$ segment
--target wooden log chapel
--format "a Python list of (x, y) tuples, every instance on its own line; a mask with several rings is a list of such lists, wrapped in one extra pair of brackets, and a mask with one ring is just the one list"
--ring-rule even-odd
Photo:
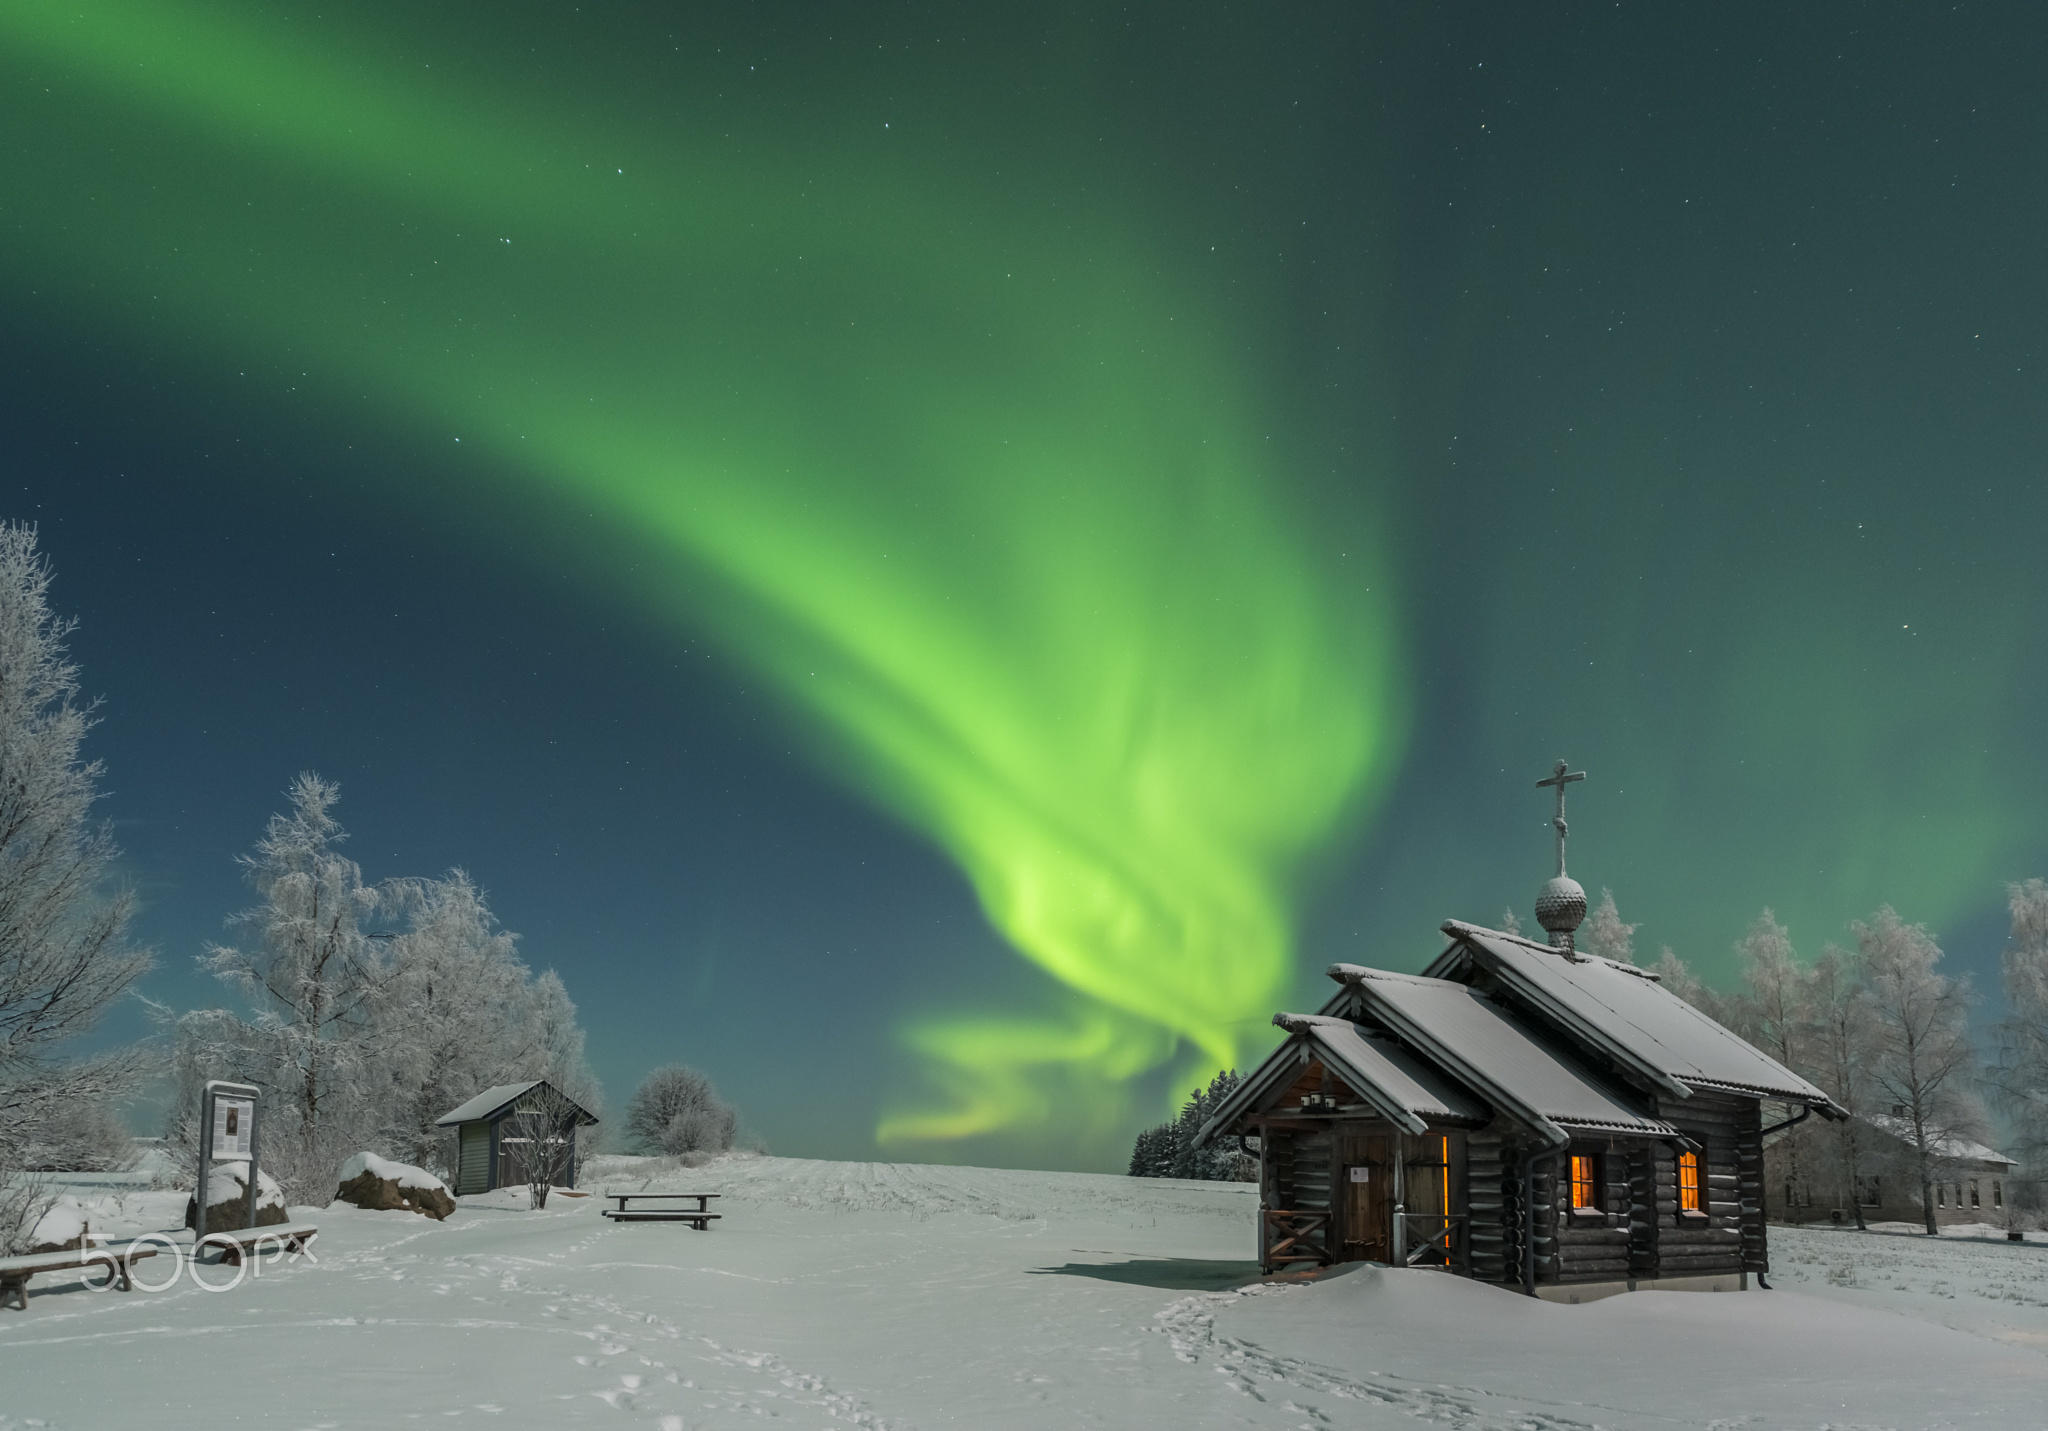
[(1836, 1119), (1847, 1115), (1826, 1095), (1666, 989), (1648, 970), (1576, 952), (1573, 936), (1588, 910), (1584, 889), (1564, 873), (1564, 785), (1584, 777), (1561, 762), (1543, 786), (1556, 787), (1557, 875), (1541, 888), (1535, 910), (1549, 943), (1451, 920), (1441, 927), (1450, 944), (1419, 976), (1338, 963), (1328, 970), (1338, 989), (1315, 1014), (1277, 1013), (1286, 1041), (1241, 1083), (1201, 1132), (1199, 1142), (1256, 1138), (1260, 1168), (1259, 1259), (1263, 1270), (1360, 1260), (1445, 1269), (1550, 1299), (1575, 1302), (1633, 1289), (1738, 1290), (1768, 1270), (1762, 1145), (1765, 1101)]

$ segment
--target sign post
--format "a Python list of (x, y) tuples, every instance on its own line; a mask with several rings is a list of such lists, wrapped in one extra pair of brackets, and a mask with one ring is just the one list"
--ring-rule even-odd
[(203, 1086), (200, 1113), (200, 1140), (195, 1208), (195, 1247), (206, 1235), (210, 1165), (216, 1160), (246, 1162), (244, 1227), (255, 1227), (259, 1196), (257, 1129), (258, 1089), (251, 1085), (211, 1079)]

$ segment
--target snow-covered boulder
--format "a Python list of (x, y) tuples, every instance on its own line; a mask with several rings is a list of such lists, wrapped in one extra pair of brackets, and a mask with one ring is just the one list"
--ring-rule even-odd
[(44, 1212), (29, 1234), (27, 1250), (32, 1253), (79, 1250), (85, 1247), (88, 1229), (85, 1209), (74, 1197), (62, 1196)]
[[(214, 1164), (209, 1173), (208, 1185), (209, 1205), (204, 1233), (238, 1230), (246, 1225), (246, 1197), (248, 1166), (246, 1162)], [(288, 1216), (282, 1190), (274, 1179), (259, 1170), (257, 1208), (254, 1227), (286, 1223)], [(185, 1225), (198, 1231), (194, 1194), (187, 1201)]]
[(442, 1220), (455, 1210), (454, 1200), (441, 1180), (419, 1168), (388, 1160), (368, 1151), (353, 1154), (339, 1169), (337, 1200), (368, 1210), (407, 1210)]

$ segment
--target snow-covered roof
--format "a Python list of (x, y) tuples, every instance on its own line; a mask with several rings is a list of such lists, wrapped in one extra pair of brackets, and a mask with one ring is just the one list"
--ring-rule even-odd
[(544, 1081), (536, 1079), (488, 1088), (436, 1119), (437, 1126), (446, 1126), (491, 1117)]
[(1397, 974), (1355, 966), (1342, 966), (1344, 980), (1357, 990), (1364, 1013), (1497, 1106), (1561, 1143), (1567, 1127), (1671, 1137), (1677, 1132), (1670, 1123), (1638, 1113), (1624, 1097), (1559, 1052), (1545, 1046), (1488, 999), (1465, 986), (1439, 978)]
[[(1929, 1150), (1938, 1158), (1960, 1162), (1984, 1162), (2009, 1167), (2019, 1167), (2018, 1161), (1984, 1145), (1960, 1136), (1935, 1134), (1929, 1138)], [(1863, 1115), (1862, 1121), (1903, 1142), (1912, 1144), (1914, 1140), (1910, 1120), (1892, 1115)]]
[(1491, 1119), (1490, 1108), (1392, 1038), (1368, 1031), (1342, 1018), (1278, 1013), (1272, 1022), (1294, 1035), (1238, 1085), (1199, 1132), (1196, 1145), (1203, 1145), (1265, 1099), (1277, 1085), (1287, 1085), (1312, 1058), (1318, 1060), (1383, 1118), (1411, 1133), (1424, 1133), (1431, 1121), (1449, 1120), (1479, 1124)]
[[(544, 1084), (546, 1080), (536, 1079), (488, 1088), (436, 1120), (436, 1125), (444, 1127), (481, 1119), (490, 1119), (505, 1111), (516, 1101), (532, 1090)], [(576, 1104), (579, 1123), (596, 1124), (600, 1120)]]
[(1843, 1116), (1828, 1095), (1668, 990), (1648, 971), (1600, 957), (1572, 957), (1517, 937), (1457, 921), (1447, 921), (1442, 929), (1457, 942), (1424, 973), (1453, 979), (1468, 959), (1492, 973), (1506, 989), (1578, 1040), (1676, 1096), (1686, 1096), (1695, 1085), (1809, 1103), (1834, 1116)]
[[(1363, 1095), (1378, 1097), (1419, 1120), (1448, 1118), (1483, 1123), (1492, 1117), (1488, 1107), (1435, 1068), (1391, 1038), (1367, 1030), (1347, 1020), (1298, 1015), (1276, 1015), (1274, 1022), (1284, 1029), (1306, 1033), (1328, 1065)], [(1420, 1120), (1408, 1130), (1419, 1133), (1425, 1130)]]

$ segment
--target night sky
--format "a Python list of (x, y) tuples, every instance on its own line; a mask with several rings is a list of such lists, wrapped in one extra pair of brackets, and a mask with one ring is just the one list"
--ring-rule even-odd
[(158, 967), (146, 991), (179, 1008), (219, 998), (191, 959), (248, 897), (234, 864), (302, 768), (336, 779), (368, 877), (470, 870), (534, 964), (563, 974), (616, 1106), (650, 1065), (680, 1059), (708, 1070), (777, 1152), (1110, 1167), (1198, 1072), (1263, 1057), (1275, 1008), (1313, 1006), (1336, 958), (1414, 970), (1439, 951), (1438, 922), (1528, 910), (1551, 861), (1541, 777), (1560, 754), (1591, 773), (1573, 792), (1571, 872), (1717, 982), (1766, 904), (1810, 957), (1883, 901), (1936, 929), (1957, 967), (1994, 986), (2006, 881), (2048, 873), (2048, 486), (2043, 474), (2048, 18), (2024, 6), (1028, 6), (991, 18), (966, 7), (350, 5), (330, 14), (249, 0), (76, 0), (0, 8), (0, 516), (39, 523), (102, 722), (92, 738)]

